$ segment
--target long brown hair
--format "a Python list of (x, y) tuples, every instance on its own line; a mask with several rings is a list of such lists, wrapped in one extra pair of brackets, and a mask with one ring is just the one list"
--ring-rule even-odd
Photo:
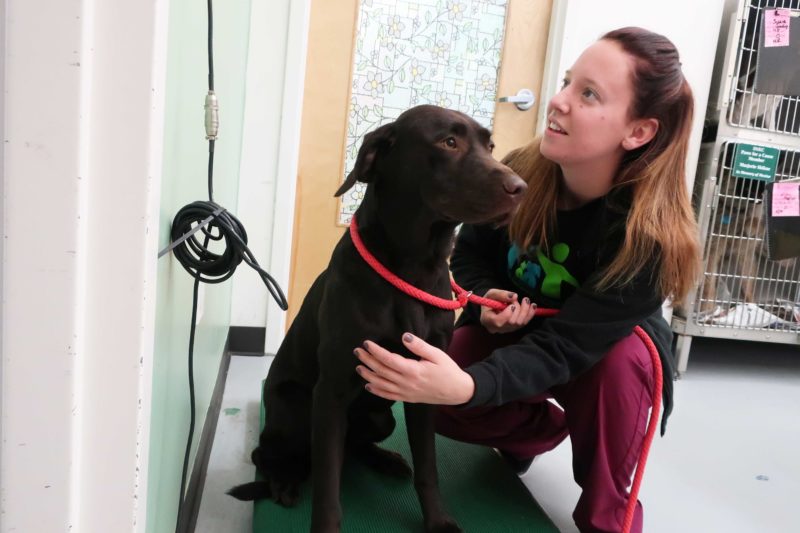
[[(617, 43), (634, 61), (631, 81), (634, 91), (634, 99), (628, 114), (633, 118), (655, 118), (659, 126), (654, 138), (644, 146), (626, 153), (613, 184), (614, 188), (630, 188), (632, 205), (627, 215), (625, 238), (618, 254), (601, 275), (594, 288), (599, 290), (627, 284), (655, 258), (659, 258), (658, 284), (662, 297), (681, 301), (692, 287), (700, 271), (700, 254), (697, 225), (685, 181), (685, 168), (693, 111), (693, 94), (682, 73), (678, 53), (672, 42), (665, 37), (641, 28), (629, 27), (608, 32), (601, 39)], [(524, 250), (534, 244), (547, 248), (547, 241), (555, 226), (557, 200), (562, 186), (562, 175), (559, 165), (543, 157), (538, 149), (542, 138), (537, 138), (528, 145), (514, 151), (503, 160), (528, 182), (527, 192), (509, 227), (510, 238)]]

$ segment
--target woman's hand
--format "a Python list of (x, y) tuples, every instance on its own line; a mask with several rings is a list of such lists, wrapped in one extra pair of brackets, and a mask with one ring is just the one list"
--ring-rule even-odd
[(403, 337), (403, 343), (410, 351), (420, 357), (419, 361), (406, 358), (400, 355), (393, 353), (370, 341), (364, 341), (364, 348), (356, 348), (355, 353), (364, 366), (360, 365), (355, 368), (359, 375), (367, 381), (366, 389), (370, 392), (386, 399), (405, 402), (444, 405), (456, 405), (465, 403), (471, 399), (474, 393), (474, 382), (471, 376), (462, 370), (447, 354), (413, 335), (406, 333)]
[(531, 302), (527, 297), (523, 298), (522, 303), (517, 301), (517, 294), (498, 289), (490, 289), (483, 297), (503, 302), (509, 305), (504, 309), (499, 311), (486, 306), (481, 306), (480, 322), (489, 333), (507, 333), (515, 331), (528, 324), (535, 314), (536, 308), (536, 304)]

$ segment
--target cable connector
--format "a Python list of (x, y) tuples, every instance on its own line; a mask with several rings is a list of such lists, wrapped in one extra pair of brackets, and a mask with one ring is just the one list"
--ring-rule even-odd
[(209, 90), (208, 94), (206, 95), (204, 109), (205, 107), (205, 122), (206, 140), (216, 140), (219, 128), (218, 101), (217, 97), (213, 91)]

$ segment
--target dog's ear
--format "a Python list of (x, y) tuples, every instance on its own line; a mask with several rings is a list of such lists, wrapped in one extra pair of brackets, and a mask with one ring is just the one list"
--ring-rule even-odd
[(340, 196), (352, 187), (357, 180), (366, 183), (371, 181), (373, 177), (374, 164), (379, 153), (392, 145), (394, 138), (394, 123), (389, 123), (384, 125), (365, 135), (357, 156), (355, 164), (352, 170), (335, 194), (336, 197)]

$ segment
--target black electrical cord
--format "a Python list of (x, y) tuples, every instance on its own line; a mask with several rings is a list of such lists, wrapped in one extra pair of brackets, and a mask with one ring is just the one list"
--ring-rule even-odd
[(208, 24), (207, 44), (208, 48), (207, 52), (209, 69), (208, 76), (208, 82), (209, 90), (214, 91), (214, 78), (213, 55), (213, 19), (212, 0), (207, 0)]
[(207, 174), (209, 201), (213, 203), (213, 175), (214, 153), (215, 139), (209, 139), (209, 145), (208, 168)]
[[(214, 89), (213, 43), (213, 19), (212, 0), (207, 0), (208, 25), (207, 36), (208, 77), (208, 85), (209, 93), (213, 93)], [(208, 179), (209, 201), (213, 201), (213, 166), (214, 156), (215, 138), (209, 138)]]
[[(206, 219), (210, 217), (211, 221), (173, 249), (173, 253), (189, 275), (205, 283), (220, 283), (231, 277), (239, 264), (243, 261), (257, 272), (264, 282), (268, 290), (282, 310), (289, 308), (286, 299), (276, 280), (259, 265), (254, 255), (247, 246), (247, 236), (245, 228), (237, 218), (212, 201), (197, 201), (182, 207), (175, 216), (171, 230), (171, 238), (173, 242), (193, 231)], [(224, 241), (224, 251), (219, 255), (208, 248), (209, 241)], [(203, 238), (202, 245), (198, 237), (202, 232)]]
[[(214, 151), (216, 131), (207, 137), (209, 143), (208, 168), (208, 201), (197, 201), (185, 206), (175, 215), (171, 229), (171, 247), (176, 258), (194, 280), (188, 356), (188, 377), (190, 401), (190, 422), (183, 464), (175, 532), (180, 532), (189, 460), (195, 426), (195, 399), (193, 369), (193, 358), (199, 283), (221, 283), (231, 277), (239, 264), (243, 261), (258, 272), (270, 293), (282, 310), (288, 309), (288, 301), (275, 279), (261, 267), (247, 245), (247, 235), (245, 229), (238, 219), (213, 201), (213, 173)], [(213, 95), (214, 86), (213, 51), (212, 45), (213, 23), (212, 0), (207, 0), (208, 20), (208, 74), (209, 95)], [(210, 243), (224, 241), (224, 250), (220, 253), (212, 252), (208, 247)]]

